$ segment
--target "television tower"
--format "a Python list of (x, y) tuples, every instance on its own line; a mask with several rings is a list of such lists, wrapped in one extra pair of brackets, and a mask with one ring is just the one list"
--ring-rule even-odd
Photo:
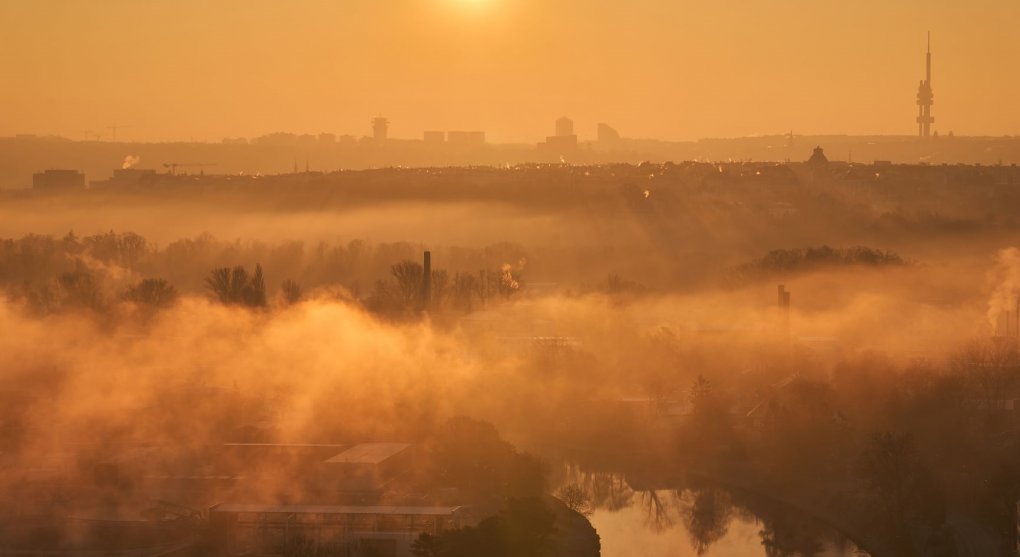
[(930, 39), (930, 31), (928, 34), (928, 48), (926, 56), (926, 78), (920, 82), (917, 97), (917, 102), (919, 109), (919, 113), (916, 121), (918, 124), (919, 137), (930, 137), (931, 131), (931, 124), (934, 123), (934, 119), (931, 115), (931, 108), (933, 104), (933, 94), (931, 84), (931, 62)]

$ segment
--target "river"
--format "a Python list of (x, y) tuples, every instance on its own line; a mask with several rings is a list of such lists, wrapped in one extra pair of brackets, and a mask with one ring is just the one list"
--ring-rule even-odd
[(709, 484), (679, 486), (669, 489), (634, 489), (622, 474), (581, 472), (578, 468), (569, 467), (560, 479), (561, 495), (565, 486), (572, 490), (601, 538), (602, 557), (724, 557), (792, 557), (796, 556), (857, 557), (869, 555), (849, 540), (821, 522), (788, 506), (758, 495), (744, 493)]

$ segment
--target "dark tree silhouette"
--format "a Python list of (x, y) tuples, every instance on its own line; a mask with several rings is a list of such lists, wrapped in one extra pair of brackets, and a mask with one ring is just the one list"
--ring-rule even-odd
[[(668, 492), (662, 492), (654, 490), (649, 490), (641, 492), (640, 499), (645, 511), (645, 523), (648, 528), (657, 533), (662, 533), (674, 527), (675, 523), (675, 518), (674, 514), (675, 508), (671, 503), (676, 496), (675, 492), (671, 494)], [(665, 498), (670, 495), (670, 499)]]
[(249, 275), (242, 265), (231, 268), (215, 268), (206, 279), (206, 285), (217, 300), (226, 305), (237, 305), (255, 308), (266, 307), (265, 287), (261, 265), (256, 265), (255, 272)]
[(411, 308), (415, 306), (421, 296), (424, 273), (424, 268), (419, 264), (412, 261), (406, 260), (392, 266), (391, 273), (396, 282), (398, 301), (406, 308)]
[(451, 283), (448, 271), (435, 269), (431, 273), (431, 299), (428, 301), (432, 309), (439, 309), (443, 307), (450, 295)]
[(429, 443), (429, 458), (430, 474), (436, 482), (462, 489), (470, 493), (485, 496), (499, 495), (522, 497), (537, 496), (545, 492), (547, 487), (544, 468), (540, 461), (528, 454), (516, 451), (513, 446), (501, 438), (495, 428), (489, 423), (464, 417), (450, 418)]
[(704, 555), (712, 545), (726, 535), (733, 512), (732, 506), (728, 496), (720, 490), (708, 487), (692, 490), (690, 504), (683, 511), (684, 524), (690, 535), (693, 547), (698, 555)]
[(56, 280), (61, 298), (61, 305), (65, 307), (86, 308), (98, 311), (105, 309), (105, 300), (94, 276), (87, 271), (80, 270), (72, 272), (59, 274)]
[(870, 487), (875, 500), (876, 518), (880, 521), (879, 528), (896, 550), (898, 555), (908, 556), (917, 554), (912, 538), (911, 530), (921, 521), (941, 523), (938, 516), (933, 519), (931, 515), (939, 510), (938, 491), (929, 481), (918, 459), (913, 438), (910, 434), (896, 434), (885, 432), (874, 434), (857, 464), (857, 474)]
[(439, 542), (439, 538), (428, 533), (421, 533), (417, 539), (413, 542), (411, 548), (412, 555), (416, 557), (440, 557), (442, 548)]
[(577, 484), (569, 484), (560, 488), (557, 494), (560, 500), (569, 508), (575, 512), (585, 516), (590, 516), (593, 511), (592, 502), (591, 498), (584, 488)]
[(457, 273), (454, 277), (451, 290), (452, 305), (457, 309), (462, 311), (469, 312), (473, 309), (473, 300), (482, 298), (481, 283), (478, 277), (470, 273)]
[(140, 305), (159, 309), (168, 307), (175, 303), (178, 297), (178, 293), (175, 287), (168, 283), (165, 279), (147, 278), (133, 285), (124, 293), (123, 298), (128, 301), (133, 302)]
[(300, 301), (303, 295), (303, 291), (300, 285), (295, 281), (288, 279), (283, 282), (281, 286), (281, 291), (284, 301), (288, 305), (292, 305)]
[(692, 438), (706, 447), (723, 447), (733, 440), (733, 426), (728, 403), (722, 396), (709, 379), (699, 374), (691, 386), (689, 395), (691, 407), (691, 413), (688, 420), (688, 424)]
[(555, 514), (538, 498), (515, 499), (511, 498), (498, 515), (483, 520), (476, 526), (442, 532), (435, 536), (424, 533), (412, 544), (412, 552), (415, 557), (475, 557), (483, 555), (493, 557), (535, 557), (550, 556), (554, 554)]
[(824, 549), (824, 545), (816, 530), (810, 527), (796, 517), (782, 512), (763, 513), (762, 529), (758, 532), (767, 557), (791, 557), (798, 556), (811, 557), (821, 554)]

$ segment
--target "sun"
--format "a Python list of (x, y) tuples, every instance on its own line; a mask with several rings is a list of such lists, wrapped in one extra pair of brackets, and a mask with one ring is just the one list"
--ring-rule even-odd
[(495, 2), (497, 0), (452, 0), (453, 3), (463, 8), (475, 10), (485, 9)]

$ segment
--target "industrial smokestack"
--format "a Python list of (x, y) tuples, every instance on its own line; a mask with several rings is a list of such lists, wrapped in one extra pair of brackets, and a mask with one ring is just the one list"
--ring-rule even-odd
[(785, 290), (785, 285), (778, 285), (778, 306), (788, 314), (790, 306), (791, 300), (791, 293)]
[(777, 289), (778, 291), (778, 306), (781, 312), (781, 318), (783, 321), (783, 332), (789, 340), (790, 334), (790, 315), (791, 293), (785, 290), (785, 285), (780, 284)]
[(422, 305), (423, 309), (428, 309), (431, 299), (431, 255), (430, 251), (424, 251), (424, 257), (423, 261), (424, 273), (422, 287)]

